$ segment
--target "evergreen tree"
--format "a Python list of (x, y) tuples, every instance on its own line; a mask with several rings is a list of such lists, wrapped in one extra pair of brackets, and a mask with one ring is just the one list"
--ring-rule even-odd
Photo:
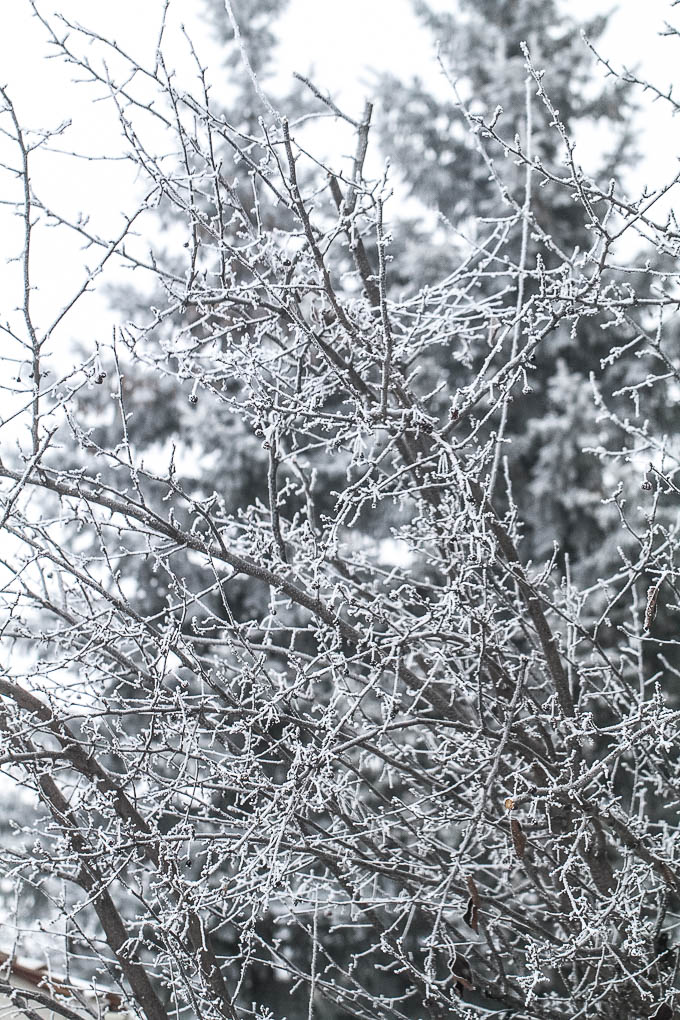
[[(478, 244), (495, 231), (506, 238), (497, 263), (499, 281), (507, 279), (502, 259), (511, 258), (527, 270), (515, 291), (506, 293), (506, 307), (517, 301), (520, 287), (524, 303), (540, 290), (552, 288), (557, 299), (569, 297), (570, 281), (552, 276), (553, 269), (578, 250), (587, 266), (598, 238), (574, 193), (552, 182), (568, 173), (563, 137), (527, 69), (526, 46), (536, 69), (548, 68), (542, 83), (564, 130), (571, 138), (586, 134), (582, 147), (592, 178), (605, 187), (613, 173), (622, 178), (632, 156), (632, 98), (629, 88), (618, 80), (600, 87), (594, 79), (593, 58), (580, 33), (596, 41), (606, 28), (607, 18), (601, 15), (580, 26), (558, 0), (483, 1), (459, 0), (449, 12), (434, 11), (424, 0), (416, 0), (415, 9), (438, 42), (443, 65), (449, 74), (450, 99), (432, 95), (419, 79), (406, 84), (393, 75), (383, 77), (381, 138), (414, 194)], [(602, 362), (610, 354), (611, 336), (602, 332), (602, 316), (582, 316), (562, 323), (542, 345), (521, 394), (517, 396), (505, 420), (500, 454), (509, 460), (512, 495), (524, 525), (524, 555), (541, 561), (552, 555), (554, 541), (576, 570), (594, 560), (604, 574), (618, 555), (608, 537), (617, 530), (617, 508), (602, 503), (615, 486), (586, 448), (604, 440), (592, 399), (590, 377), (593, 372), (609, 398), (627, 382), (615, 363), (604, 372)], [(447, 232), (440, 250), (427, 259), (416, 258), (422, 246), (409, 221), (410, 241), (402, 249), (396, 272), (412, 287), (459, 249), (455, 234)], [(433, 375), (444, 368), (453, 386), (463, 387), (489, 353), (489, 348), (468, 352), (467, 364), (452, 360), (445, 346), (433, 366)], [(529, 176), (512, 150), (530, 154), (536, 168)], [(519, 339), (509, 328), (499, 358)], [(495, 495), (500, 508), (508, 505), (508, 495), (499, 484)], [(531, 218), (523, 217), (527, 187), (531, 188)], [(663, 414), (663, 394), (655, 393), (654, 415)], [(628, 413), (621, 396), (613, 401), (617, 410)], [(649, 361), (640, 366), (639, 379), (646, 377)], [(494, 138), (483, 126), (493, 124)], [(499, 430), (496, 420), (487, 431)], [(484, 283), (494, 291), (493, 278)]]

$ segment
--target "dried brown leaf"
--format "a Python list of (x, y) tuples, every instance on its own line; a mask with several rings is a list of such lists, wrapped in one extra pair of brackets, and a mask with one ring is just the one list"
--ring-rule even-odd
[(480, 899), (478, 890), (473, 878), (469, 875), (466, 880), (467, 885), (470, 895), (463, 918), (466, 924), (474, 931), (478, 933), (479, 921), (479, 913)]
[(526, 849), (527, 841), (526, 837), (519, 822), (515, 817), (511, 821), (511, 832), (513, 844), (517, 856), (520, 860), (524, 859)]

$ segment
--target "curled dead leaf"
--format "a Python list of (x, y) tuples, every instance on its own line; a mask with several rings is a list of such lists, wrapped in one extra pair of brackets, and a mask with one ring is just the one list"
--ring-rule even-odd
[(478, 890), (473, 878), (468, 876), (466, 880), (468, 890), (470, 895), (463, 918), (464, 921), (473, 931), (478, 932), (479, 924), (479, 911), (480, 899)]
[(518, 820), (514, 818), (511, 821), (511, 834), (514, 848), (518, 858), (523, 861), (526, 849), (527, 841), (526, 837)]

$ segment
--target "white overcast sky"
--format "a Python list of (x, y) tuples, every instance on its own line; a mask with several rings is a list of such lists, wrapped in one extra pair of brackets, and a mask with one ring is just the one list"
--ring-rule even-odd
[[(370, 92), (370, 68), (391, 69), (406, 77), (416, 73), (433, 81), (438, 77), (432, 42), (412, 15), (409, 0), (290, 0), (290, 10), (280, 25), (279, 74), (282, 79), (314, 66), (316, 82), (333, 93), (346, 108), (358, 110)], [(21, 119), (29, 126), (54, 126), (67, 118), (73, 121), (69, 145), (83, 152), (110, 154), (120, 151), (119, 131), (111, 109), (102, 103), (93, 104), (88, 90), (70, 83), (71, 72), (54, 60), (48, 61), (44, 30), (31, 15), (29, 0), (0, 0), (0, 83), (7, 86)], [(73, 211), (94, 212), (103, 228), (116, 222), (121, 211), (132, 206), (139, 187), (122, 164), (74, 163), (66, 157), (52, 156), (37, 167), (41, 195)], [(665, 18), (673, 20), (670, 0), (622, 0), (612, 16), (611, 28), (601, 47), (615, 64), (637, 65), (664, 89), (679, 75), (680, 41), (659, 38)], [(40, 7), (48, 15), (56, 10), (118, 42), (143, 62), (153, 61), (164, 0), (41, 0)], [(37, 305), (44, 318), (77, 279), (83, 261), (76, 248), (62, 247), (64, 242), (42, 237), (36, 254)], [(679, 134), (659, 103), (651, 106), (643, 124), (643, 162), (639, 170), (640, 178), (655, 183), (676, 172)], [(202, 19), (202, 0), (171, 0), (172, 24), (185, 23), (205, 60), (214, 66), (213, 78), (219, 79), (219, 54)], [(114, 316), (92, 297), (70, 321), (68, 333), (86, 339), (109, 335)], [(16, 275), (0, 270), (0, 317), (5, 321), (16, 304)], [(0, 210), (0, 261), (16, 251), (20, 236)], [(568, 8), (578, 17), (612, 7), (601, 0), (572, 0)], [(169, 60), (181, 63), (177, 32), (169, 31), (166, 39)], [(0, 158), (7, 158), (7, 146), (0, 144)]]

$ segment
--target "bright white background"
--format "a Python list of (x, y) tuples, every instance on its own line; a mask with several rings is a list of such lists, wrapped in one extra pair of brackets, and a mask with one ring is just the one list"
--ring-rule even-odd
[[(313, 69), (315, 82), (327, 89), (349, 110), (359, 111), (371, 88), (370, 68), (391, 69), (406, 77), (416, 73), (441, 88), (432, 41), (415, 20), (407, 0), (294, 0), (280, 26), (278, 77), (283, 83), (295, 71), (306, 73)], [(42, 26), (33, 18), (28, 0), (0, 0), (0, 81), (9, 88), (21, 120), (31, 127), (54, 126), (69, 118), (73, 123), (63, 146), (83, 153), (111, 155), (121, 151), (120, 131), (110, 104), (92, 102), (88, 89), (71, 83), (72, 71), (59, 61), (46, 59), (50, 52)], [(140, 188), (125, 163), (74, 161), (66, 156), (52, 155), (36, 162), (36, 185), (44, 199), (72, 212), (88, 214), (103, 232), (114, 228), (123, 210), (133, 208)], [(659, 38), (665, 18), (674, 19), (668, 0), (623, 0), (612, 16), (610, 31), (599, 47), (618, 65), (636, 66), (665, 89), (678, 74), (680, 41)], [(57, 11), (114, 39), (144, 63), (153, 62), (164, 0), (45, 0), (39, 4), (45, 15)], [(42, 235), (35, 254), (35, 306), (43, 324), (80, 277), (84, 257), (76, 245)], [(678, 133), (661, 102), (651, 105), (642, 97), (648, 111), (640, 123), (642, 160), (637, 172), (640, 180), (655, 184), (677, 172)], [(165, 41), (169, 62), (181, 67), (183, 58), (177, 26), (185, 22), (219, 89), (221, 75), (219, 50), (203, 17), (201, 0), (171, 0), (171, 19)], [(0, 207), (0, 318), (8, 320), (19, 302), (17, 268), (2, 269), (2, 261), (20, 248), (19, 225), (8, 218), (6, 208)], [(61, 335), (90, 342), (109, 335), (115, 316), (98, 297), (90, 297), (70, 318)], [(611, 5), (600, 0), (570, 0), (572, 14), (587, 17)], [(10, 159), (6, 142), (0, 141), (0, 159)], [(9, 181), (5, 173), (0, 178), (5, 200)]]

